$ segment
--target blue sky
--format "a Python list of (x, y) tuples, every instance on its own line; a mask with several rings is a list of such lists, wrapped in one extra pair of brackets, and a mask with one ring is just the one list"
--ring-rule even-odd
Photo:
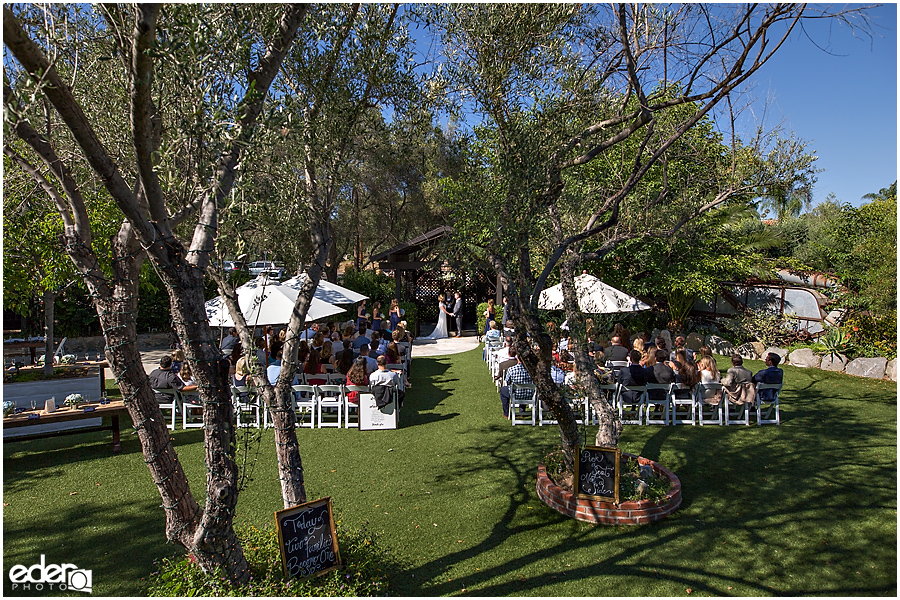
[(871, 10), (877, 37), (853, 36), (850, 30), (838, 28), (824, 21), (807, 26), (808, 35), (793, 34), (791, 39), (755, 77), (756, 113), (765, 99), (770, 99), (764, 124), (769, 127), (782, 123), (785, 129), (810, 142), (808, 148), (815, 150), (818, 156), (817, 167), (822, 169), (814, 193), (814, 204), (823, 201), (832, 191), (840, 201), (859, 206), (863, 195), (887, 187), (897, 179), (897, 5), (890, 4)]
[[(818, 181), (814, 191), (813, 205), (823, 201), (833, 192), (841, 203), (861, 204), (863, 195), (887, 187), (897, 179), (897, 5), (889, 4), (870, 10), (875, 36), (860, 35), (829, 20), (805, 22), (805, 31), (793, 31), (791, 38), (751, 80), (752, 110), (742, 116), (739, 134), (746, 141), (761, 123), (766, 130), (778, 127), (808, 142), (807, 149), (817, 154)], [(420, 30), (411, 32), (417, 40), (417, 51), (422, 54), (441, 50), (438, 42), (430, 48), (432, 41)]]

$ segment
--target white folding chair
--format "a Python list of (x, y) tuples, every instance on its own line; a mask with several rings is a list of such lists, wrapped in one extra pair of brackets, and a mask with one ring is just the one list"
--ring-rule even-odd
[(389, 371), (400, 371), (399, 376), (399, 391), (405, 391), (405, 387), (406, 373), (405, 366), (401, 363), (386, 364), (386, 369)]
[(739, 424), (750, 425), (750, 418), (753, 406), (752, 403), (737, 403), (731, 402), (721, 383), (698, 384), (698, 403), (703, 399), (703, 391), (708, 390), (714, 390), (719, 392), (722, 399), (720, 403), (723, 423), (724, 425)]
[[(260, 427), (261, 415), (260, 407), (252, 391), (247, 387), (241, 387), (231, 386), (232, 399), (236, 417), (236, 427), (243, 428), (255, 426), (257, 429)], [(249, 415), (251, 420), (247, 422), (242, 422), (246, 414)]]
[[(512, 383), (510, 386), (510, 393), (509, 416), (513, 426), (520, 424), (529, 424), (535, 427), (537, 412), (537, 402), (539, 402), (535, 385), (531, 384), (522, 384)], [(523, 398), (517, 398), (516, 390), (524, 390), (528, 392), (528, 396)], [(521, 416), (531, 413), (529, 420), (517, 419), (517, 412)]]
[[(671, 406), (669, 392), (671, 388), (671, 384), (648, 383), (646, 386), (647, 392), (645, 402), (645, 423), (648, 425), (655, 424), (670, 425), (670, 410)], [(663, 406), (662, 418), (654, 418), (656, 411), (651, 409)], [(653, 398), (652, 391), (660, 391), (662, 398), (658, 399)]]
[[(342, 425), (342, 409), (345, 402), (344, 393), (344, 386), (338, 385), (321, 385), (317, 387), (318, 395), (318, 428), (329, 427), (335, 427), (340, 428)], [(323, 419), (323, 408), (326, 414), (330, 414), (336, 410), (336, 421), (332, 421)]]
[(296, 416), (296, 423), (297, 427), (304, 427), (313, 428), (315, 425), (315, 416), (318, 404), (318, 391), (316, 386), (304, 385), (292, 385), (294, 399), (293, 403)]
[[(682, 384), (676, 383), (672, 383), (668, 394), (671, 407), (670, 419), (670, 423), (674, 425), (683, 425), (685, 424), (696, 425), (697, 421), (697, 405), (694, 396), (687, 387)], [(689, 391), (686, 398), (683, 394), (677, 397), (676, 391)]]
[[(349, 385), (351, 386), (345, 386), (345, 392), (344, 397), (345, 401), (344, 408), (344, 427), (349, 429), (352, 426), (358, 428), (359, 424), (359, 404), (364, 401), (364, 395), (371, 395), (371, 388), (368, 386)], [(357, 404), (352, 404), (349, 400), (349, 392), (359, 392)], [(351, 411), (355, 412), (356, 416), (355, 422), (351, 422)]]
[(166, 425), (168, 429), (173, 430), (175, 429), (176, 419), (176, 413), (180, 410), (179, 406), (181, 397), (180, 393), (172, 388), (167, 388), (165, 389), (153, 389), (153, 392), (165, 395), (171, 397), (171, 402), (167, 403), (160, 403), (159, 407), (161, 411), (166, 410), (171, 410), (171, 416), (170, 423)]
[(694, 402), (696, 409), (698, 422), (700, 426), (711, 424), (725, 425), (725, 413), (727, 410), (727, 398), (723, 392), (723, 400), (717, 404), (708, 403), (704, 401), (704, 392), (708, 390), (722, 390), (721, 383), (712, 382), (710, 383), (699, 383), (695, 386), (694, 395)]
[[(755, 398), (757, 417), (757, 424), (773, 424), (780, 425), (780, 394), (783, 384), (769, 384), (761, 383), (756, 385), (756, 398)], [(774, 397), (772, 398), (763, 400), (760, 393), (763, 390), (774, 390)]]
[[(194, 428), (201, 428), (204, 426), (203, 419), (203, 404), (197, 392), (181, 393), (183, 410), (182, 413), (183, 429)], [(192, 420), (197, 416), (194, 411), (199, 411), (200, 421)]]
[[(644, 425), (644, 412), (647, 386), (627, 386), (619, 384), (616, 394), (616, 404), (618, 411), (621, 424), (627, 424)], [(633, 397), (629, 400), (622, 395), (626, 392), (632, 392), (637, 393), (637, 397)]]
[(327, 375), (327, 385), (344, 385), (346, 382), (346, 375), (339, 373), (341, 372), (336, 372)]

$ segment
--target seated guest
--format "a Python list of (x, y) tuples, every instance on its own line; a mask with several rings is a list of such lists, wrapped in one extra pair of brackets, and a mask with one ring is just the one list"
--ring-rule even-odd
[[(766, 355), (765, 360), (767, 368), (759, 371), (753, 377), (754, 383), (775, 384), (783, 384), (783, 370), (777, 367), (781, 359), (778, 354), (771, 352)], [(770, 389), (764, 389), (759, 392), (760, 399), (766, 401), (771, 401), (775, 399), (776, 390)]]
[(241, 357), (237, 362), (235, 368), (235, 372), (233, 376), (233, 385), (236, 387), (246, 387), (249, 383), (248, 378), (249, 372), (246, 357)]
[[(387, 359), (384, 355), (377, 358), (377, 369), (369, 375), (369, 384), (375, 399), (376, 403), (380, 408), (388, 405), (391, 401), (391, 394), (390, 389), (394, 388), (401, 390), (398, 373), (387, 369)], [(404, 395), (404, 391), (399, 391), (398, 404), (402, 407)]]
[(367, 336), (370, 340), (369, 344), (370, 348), (370, 354), (373, 358), (377, 358), (378, 354), (377, 352), (380, 345), (380, 333), (373, 331), (369, 331)]
[[(275, 386), (282, 369), (282, 360), (283, 346), (277, 345), (275, 349), (275, 352), (272, 363), (268, 366), (266, 371), (267, 377), (271, 385)], [(298, 383), (295, 376), (293, 384)]]
[(325, 338), (321, 331), (317, 331), (309, 343), (310, 349), (321, 350)]
[(220, 345), (221, 352), (225, 355), (230, 355), (232, 350), (235, 345), (239, 340), (236, 329), (233, 327), (225, 337)]
[(508, 358), (499, 362), (498, 365), (498, 373), (494, 378), (503, 381), (507, 370), (516, 364), (517, 364), (516, 352), (514, 346), (507, 347), (508, 353)]
[(181, 366), (184, 362), (184, 353), (182, 349), (173, 350), (171, 358), (172, 358), (171, 369), (172, 373), (178, 374), (180, 370)]
[(355, 350), (359, 350), (363, 345), (367, 346), (371, 343), (371, 339), (365, 335), (367, 330), (367, 328), (364, 320), (363, 323), (358, 330), (358, 334), (353, 340), (352, 345)]
[(311, 323), (305, 331), (300, 334), (301, 339), (309, 341), (314, 337), (318, 330), (319, 326), (317, 323)]
[(330, 364), (332, 368), (335, 364), (335, 359), (333, 351), (333, 343), (331, 339), (325, 339), (322, 346), (321, 355), (321, 360), (322, 364), (326, 366), (326, 370)]
[[(171, 371), (172, 361), (171, 356), (165, 355), (160, 359), (159, 368), (153, 370), (149, 375), (150, 386), (155, 390), (172, 389), (176, 391), (193, 391), (197, 389), (196, 385), (186, 386), (182, 380), (176, 374)], [(170, 404), (173, 400), (171, 395), (156, 393), (155, 396), (158, 403), (163, 404)]]
[(627, 350), (631, 350), (631, 335), (628, 329), (624, 327), (621, 323), (615, 323), (611, 337), (619, 336), (620, 342)]
[[(509, 413), (511, 397), (511, 384), (532, 384), (532, 379), (517, 356), (517, 363), (506, 371), (504, 378), (504, 385), (499, 389), (503, 416), (505, 419), (509, 419)], [(527, 400), (531, 395), (530, 390), (517, 390), (515, 399), (512, 400)]]
[(321, 355), (318, 349), (313, 348), (310, 351), (306, 361), (303, 367), (303, 372), (306, 376), (307, 385), (326, 385), (327, 378), (314, 376), (319, 375), (323, 375), (327, 372), (324, 365), (321, 361)]
[[(633, 350), (628, 353), (627, 357), (629, 365), (623, 368), (618, 371), (617, 380), (619, 384), (627, 387), (636, 386), (643, 386), (647, 384), (649, 380), (649, 370), (640, 366), (641, 354), (637, 350)], [(621, 396), (625, 402), (635, 402), (639, 400), (641, 393), (636, 391), (624, 391)]]
[[(676, 379), (674, 370), (665, 362), (668, 355), (665, 350), (656, 349), (653, 356), (656, 363), (649, 367), (650, 372), (648, 383), (665, 384), (669, 385), (675, 382)], [(665, 399), (666, 392), (662, 390), (651, 390), (648, 392), (650, 399), (659, 401)]]
[[(665, 350), (668, 358), (670, 350), (667, 343), (666, 338), (660, 335), (656, 337), (655, 344), (657, 348)], [(670, 359), (674, 362), (674, 357)]]
[(694, 352), (686, 347), (686, 340), (683, 336), (679, 335), (674, 338), (673, 342), (674, 348), (670, 355), (670, 360), (675, 361), (675, 353), (680, 350), (684, 352), (688, 361), (690, 362), (694, 362)]
[[(353, 363), (346, 374), (347, 375), (346, 386), (365, 386), (369, 385), (367, 370), (367, 363), (364, 357), (358, 357)], [(358, 404), (359, 392), (352, 391), (348, 393), (348, 401), (352, 404)]]
[(683, 350), (675, 350), (675, 362), (669, 362), (676, 374), (676, 383), (682, 384), (686, 389), (676, 389), (674, 394), (675, 398), (684, 399), (692, 396), (694, 387), (700, 382), (701, 378), (698, 370), (695, 364), (687, 359), (686, 354)]
[(338, 372), (346, 375), (349, 370), (352, 366), (354, 362), (354, 354), (350, 340), (344, 340), (342, 343), (343, 350), (336, 355), (335, 363), (335, 367)]
[(367, 366), (367, 374), (371, 373), (377, 368), (377, 364), (376, 359), (369, 356), (369, 345), (362, 345), (359, 349), (359, 355), (366, 360)]
[(712, 358), (712, 354), (711, 349), (707, 346), (705, 345), (700, 347), (699, 353), (700, 357), (704, 357), (704, 356)]
[[(376, 357), (385, 353), (388, 346), (392, 343), (396, 343), (391, 341), (391, 335), (388, 331), (383, 329), (379, 337), (379, 345), (376, 352)], [(382, 322), (387, 324), (387, 321)]]
[[(709, 356), (702, 356), (697, 363), (700, 373), (701, 379), (701, 383), (711, 383), (720, 381), (720, 374), (715, 360)], [(703, 401), (708, 404), (719, 404), (722, 397), (721, 391), (717, 390), (703, 390)]]
[(347, 325), (344, 329), (342, 335), (342, 340), (347, 340), (352, 341), (355, 333), (355, 328), (351, 325)]
[(270, 365), (273, 360), (275, 356), (279, 355), (283, 349), (284, 344), (276, 339), (272, 343), (270, 347), (270, 356), (269, 354), (270, 361)]
[(263, 366), (268, 366), (268, 349), (266, 345), (264, 337), (259, 337), (254, 341), (255, 349), (256, 359), (259, 364)]
[(195, 382), (193, 378), (191, 368), (189, 363), (185, 362), (181, 367), (178, 375), (186, 387), (192, 386), (196, 388)]
[[(629, 351), (623, 344), (622, 340), (617, 334), (611, 338), (611, 345), (604, 350), (604, 354), (607, 361), (613, 361), (618, 362), (627, 361), (629, 357)], [(640, 362), (640, 355), (637, 362)]]
[(500, 326), (495, 320), (491, 320), (489, 324), (488, 330), (485, 335), (485, 340), (495, 340), (502, 339), (502, 333), (500, 330)]
[(753, 382), (753, 375), (751, 371), (743, 366), (743, 358), (737, 354), (731, 355), (732, 367), (728, 369), (725, 376), (721, 381), (730, 402), (735, 403), (739, 403), (752, 404), (755, 400), (755, 390)]

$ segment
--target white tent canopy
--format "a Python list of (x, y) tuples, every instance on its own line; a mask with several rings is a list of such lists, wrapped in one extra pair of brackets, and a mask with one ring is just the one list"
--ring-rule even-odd
[[(299, 289), (275, 283), (262, 285), (262, 281), (258, 279), (237, 288), (238, 304), (248, 325), (251, 326), (287, 324), (292, 313), (299, 291)], [(223, 298), (220, 296), (206, 302), (206, 311), (210, 325), (216, 327), (229, 327), (234, 325)], [(346, 311), (341, 308), (314, 297), (308, 310), (306, 318), (307, 323)]]
[[(650, 309), (650, 306), (588, 274), (576, 276), (574, 282), (580, 310), (584, 313), (594, 314), (603, 313), (633, 312)], [(562, 285), (558, 284), (542, 291), (539, 299), (538, 308), (549, 310), (563, 310), (563, 298)]]
[[(336, 284), (321, 279), (316, 289), (314, 297), (322, 301), (334, 304), (353, 304), (359, 302), (368, 298), (368, 297)], [(299, 289), (307, 281), (307, 276), (305, 273), (287, 280), (282, 283), (282, 285)]]

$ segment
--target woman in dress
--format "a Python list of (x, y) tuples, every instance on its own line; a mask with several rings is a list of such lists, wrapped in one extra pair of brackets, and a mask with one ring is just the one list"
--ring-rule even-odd
[[(351, 367), (346, 374), (347, 375), (346, 386), (368, 386), (368, 378), (366, 370), (367, 363), (365, 357), (358, 357), (353, 363)], [(358, 400), (359, 392), (355, 391), (350, 391), (347, 396), (348, 402), (355, 405), (358, 404)]]
[(378, 301), (373, 304), (372, 315), (372, 329), (375, 331), (380, 331), (381, 327), (381, 323), (383, 316), (381, 312), (381, 305)]
[(357, 327), (361, 327), (364, 322), (366, 322), (366, 301), (364, 298), (359, 304), (357, 314)]
[(448, 312), (444, 304), (445, 297), (444, 294), (440, 294), (438, 298), (438, 305), (439, 315), (437, 324), (432, 334), (424, 338), (430, 340), (442, 339), (448, 337), (448, 331), (447, 318)]
[(393, 299), (389, 310), (390, 328), (391, 332), (395, 330), (400, 322), (401, 318), (401, 314), (399, 304), (397, 299)]
[(319, 351), (315, 349), (311, 349), (303, 369), (303, 371), (306, 376), (307, 385), (325, 385), (328, 379), (314, 376), (326, 374), (326, 370), (324, 365), (321, 361), (321, 357)]
[(488, 306), (485, 312), (485, 319), (486, 317), (484, 336), (486, 336), (490, 330), (490, 322), (496, 320), (496, 315), (495, 300), (492, 298), (488, 300)]

